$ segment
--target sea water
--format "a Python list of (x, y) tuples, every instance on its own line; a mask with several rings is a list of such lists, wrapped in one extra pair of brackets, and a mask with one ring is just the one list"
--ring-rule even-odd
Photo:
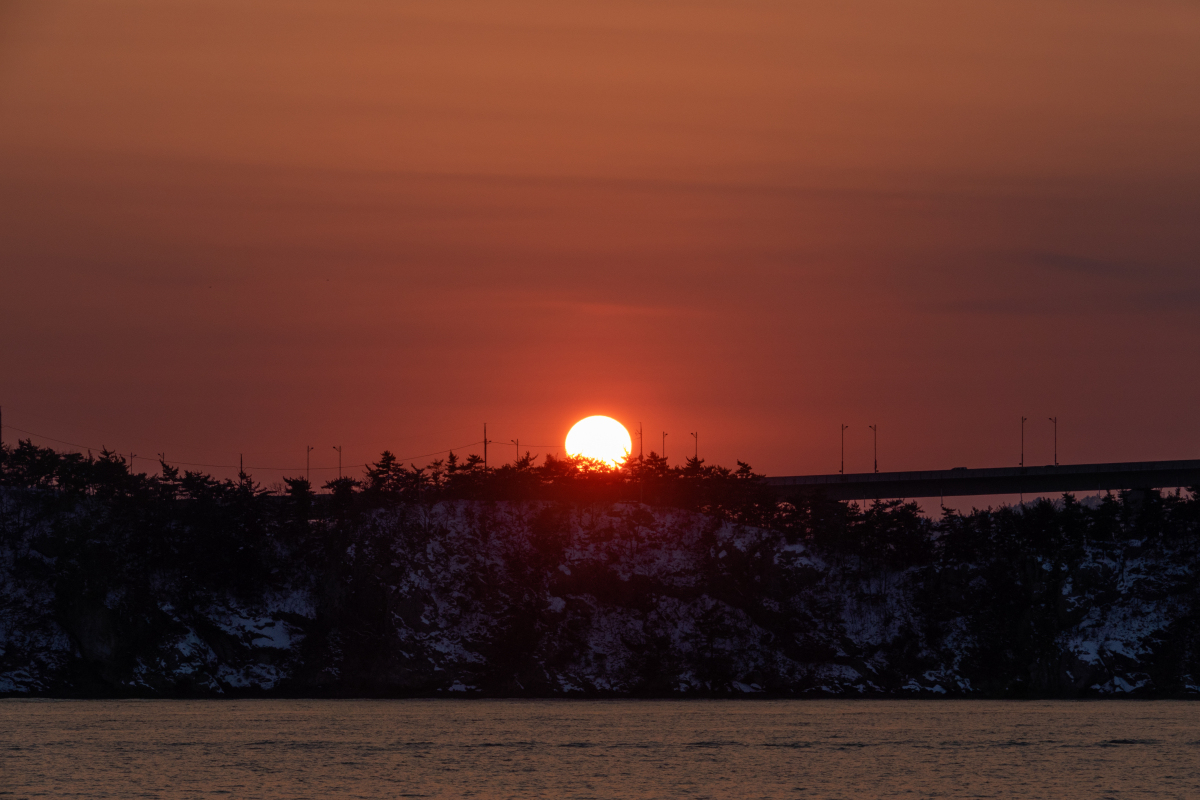
[(354, 701), (262, 700), (230, 701), (46, 701), (0, 700), (0, 797), (187, 798), (780, 798), (1200, 798), (1200, 704), (1177, 702), (801, 701), (462, 701), (438, 700)]

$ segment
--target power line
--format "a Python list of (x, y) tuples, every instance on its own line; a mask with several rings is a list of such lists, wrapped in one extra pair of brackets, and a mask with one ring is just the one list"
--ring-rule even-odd
[(57, 439), (10, 425), (2, 424), (0, 428), (6, 428), (10, 430), (17, 431), (51, 441), (56, 443), (63, 444), (83, 450), (86, 449), (103, 449), (101, 448), (95, 448), (66, 441)]

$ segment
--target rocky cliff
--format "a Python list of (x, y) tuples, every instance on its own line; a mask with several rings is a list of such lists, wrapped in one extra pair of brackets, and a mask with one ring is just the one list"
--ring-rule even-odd
[[(779, 530), (744, 526), (696, 513), (629, 503), (482, 502), (410, 503), (277, 525), (225, 516), (205, 524), (147, 518), (87, 499), (49, 500), (35, 492), (9, 489), (0, 496), (0, 694), (55, 696), (714, 696), (1200, 696), (1200, 601), (1195, 524), (1154, 522), (1154, 510), (1088, 509), (1071, 501), (925, 521), (900, 504), (880, 504), (856, 517), (853, 507), (823, 528), (813, 520)], [(1195, 501), (1179, 500), (1173, 513), (1195, 515)]]

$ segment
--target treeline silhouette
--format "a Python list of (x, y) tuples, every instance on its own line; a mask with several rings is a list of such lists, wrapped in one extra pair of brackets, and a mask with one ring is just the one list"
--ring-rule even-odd
[(390, 506), (458, 500), (587, 503), (638, 502), (699, 512), (724, 521), (783, 532), (789, 541), (807, 541), (830, 553), (851, 555), (899, 567), (921, 563), (940, 553), (991, 553), (1000, 542), (1029, 547), (1046, 555), (1086, 543), (1151, 538), (1194, 542), (1200, 533), (1200, 497), (1197, 490), (1109, 494), (1087, 507), (1068, 493), (1057, 503), (1045, 501), (1016, 508), (1005, 506), (963, 514), (946, 508), (937, 520), (924, 515), (915, 502), (894, 499), (863, 503), (833, 501), (819, 494), (778, 495), (743, 461), (733, 470), (692, 458), (677, 467), (653, 452), (615, 467), (588, 458), (547, 456), (539, 465), (529, 452), (513, 463), (487, 468), (475, 453), (461, 458), (452, 453), (423, 467), (402, 464), (388, 450), (364, 470), (363, 478), (341, 477), (324, 482), (322, 495), (303, 477), (287, 478), (270, 490), (242, 471), (234, 480), (160, 463), (160, 474), (136, 473), (123, 455), (105, 449), (98, 454), (63, 453), (22, 440), (16, 446), (0, 445), (0, 485), (41, 492), (46, 502), (69, 506), (86, 498), (88, 507), (171, 520), (174, 527), (206, 526), (240, 532), (239, 547), (248, 546), (258, 534), (317, 521), (350, 522), (357, 516)]
[[(1066, 677), (1062, 642), (1095, 603), (1110, 603), (1132, 588), (1123, 583), (1125, 566), (1137, 558), (1162, 568), (1164, 584), (1146, 589), (1149, 604), (1169, 595), (1175, 615), (1149, 663), (1158, 692), (1174, 692), (1200, 670), (1200, 499), (1195, 492), (1116, 494), (1085, 504), (1068, 494), (1056, 501), (926, 516), (914, 502), (890, 500), (861, 504), (812, 495), (777, 497), (745, 463), (730, 471), (695, 459), (673, 468), (655, 453), (615, 469), (584, 459), (523, 459), (487, 470), (478, 456), (448, 457), (422, 468), (401, 464), (386, 451), (360, 478), (331, 479), (319, 495), (300, 477), (269, 491), (244, 473), (228, 481), (162, 464), (160, 475), (133, 472), (122, 455), (61, 453), (24, 441), (0, 448), (0, 560), (7, 558), (9, 600), (50, 592), (53, 618), (91, 656), (64, 666), (53, 684), (80, 694), (116, 692), (172, 629), (162, 608), (187, 609), (203, 627), (201, 608), (226, 594), (246, 599), (306, 586), (318, 605), (304, 647), (352, 654), (357, 666), (341, 665), (342, 683), (311, 683), (323, 692), (423, 692), (440, 680), (433, 672), (399, 688), (380, 663), (387, 646), (400, 653), (390, 621), (420, 598), (400, 598), (394, 585), (412, 571), (429, 577), (463, 564), (462, 584), (446, 584), (475, 598), (472, 608), (501, 614), (489, 655), (497, 695), (516, 692), (500, 679), (527, 661), (532, 620), (547, 631), (560, 623), (545, 607), (547, 595), (585, 595), (643, 610), (667, 596), (691, 603), (700, 594), (716, 603), (695, 628), (708, 644), (686, 654), (663, 642), (646, 651), (645, 692), (669, 693), (655, 678), (672, 658), (710, 680), (742, 680), (712, 642), (737, 641), (746, 618), (770, 632), (789, 659), (840, 659), (839, 629), (840, 607), (851, 598), (879, 597), (886, 616), (896, 597), (911, 597), (915, 624), (886, 641), (877, 680), (897, 682), (958, 657), (957, 630), (972, 636), (962, 672), (990, 696), (1076, 696)], [(680, 522), (691, 534), (695, 573), (681, 588), (667, 576), (630, 581), (617, 566), (644, 553), (670, 554), (682, 547), (645, 506), (687, 509), (709, 516)], [(594, 550), (568, 557), (574, 519), (610, 514), (623, 522), (595, 528)], [(447, 518), (444, 501), (473, 501), (463, 513), (474, 521), (458, 532), (430, 520)], [(38, 663), (44, 654), (32, 645), (0, 653), (0, 663)], [(515, 516), (504, 510), (502, 501), (528, 501)], [(814, 552), (824, 566), (817, 570), (801, 554)], [(314, 649), (305, 663), (321, 665), (326, 657)], [(527, 518), (528, 523), (497, 524), (499, 518)]]
[(161, 461), (159, 474), (136, 472), (123, 454), (105, 450), (98, 454), (62, 453), (21, 440), (16, 447), (0, 448), (0, 483), (7, 486), (53, 490), (66, 496), (147, 502), (180, 501), (221, 505), (240, 505), (262, 498), (263, 509), (279, 507), (278, 499), (287, 498), (295, 509), (303, 508), (317, 514), (363, 511), (401, 503), (452, 500), (608, 502), (631, 501), (685, 508), (748, 524), (767, 525), (777, 513), (775, 497), (749, 465), (739, 461), (736, 470), (706, 464), (703, 459), (689, 458), (685, 465), (672, 467), (658, 454), (628, 459), (620, 468), (583, 457), (556, 458), (550, 454), (538, 464), (536, 457), (528, 452), (513, 463), (487, 468), (477, 453), (461, 458), (453, 452), (422, 467), (400, 463), (390, 451), (384, 451), (377, 462), (369, 465), (361, 478), (341, 477), (323, 483), (323, 495), (304, 477), (285, 477), (279, 487), (269, 490), (244, 471), (235, 479), (219, 480), (204, 472), (183, 470)]

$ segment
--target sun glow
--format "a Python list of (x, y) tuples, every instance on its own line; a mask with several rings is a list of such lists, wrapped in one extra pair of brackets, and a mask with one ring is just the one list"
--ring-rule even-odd
[(619, 466), (631, 453), (632, 443), (630, 435), (623, 425), (610, 417), (597, 415), (588, 417), (576, 423), (570, 430), (566, 437), (565, 448), (569, 456), (582, 456), (604, 462), (612, 466)]

